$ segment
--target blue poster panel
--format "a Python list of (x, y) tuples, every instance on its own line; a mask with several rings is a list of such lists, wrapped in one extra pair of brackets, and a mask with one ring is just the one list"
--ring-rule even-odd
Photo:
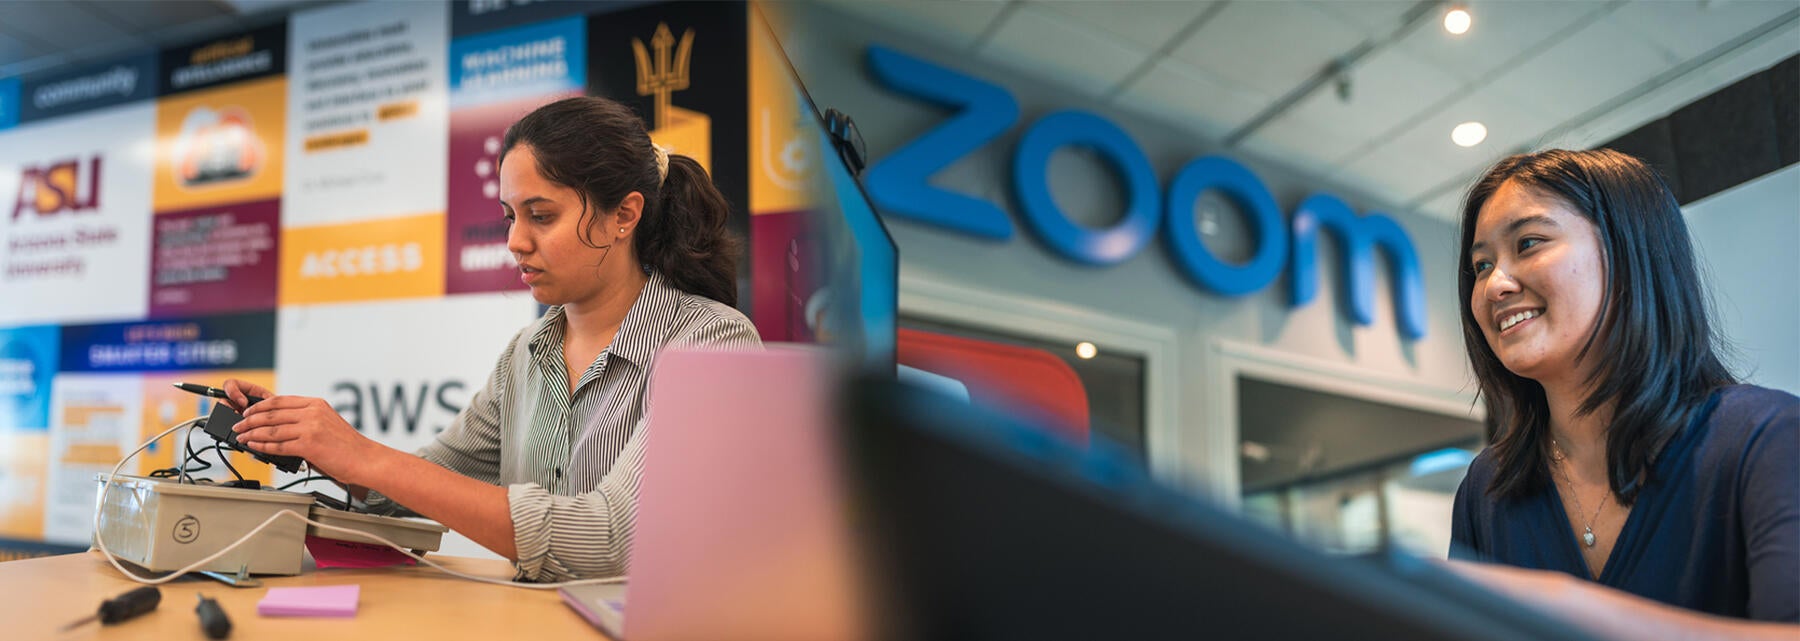
[(450, 4), (452, 37), (461, 37), (566, 17), (610, 12), (646, 4), (648, 0), (613, 1), (601, 3), (589, 2), (545, 2), (541, 0), (454, 0)]
[(63, 372), (125, 372), (274, 369), (275, 312), (260, 312), (178, 320), (167, 320), (68, 326), (63, 328), (60, 368)]
[(26, 123), (153, 98), (158, 84), (158, 59), (152, 54), (116, 60), (112, 62), (28, 76), (22, 82), (19, 122)]
[(19, 115), (20, 83), (19, 78), (0, 78), (0, 131), (13, 127), (18, 123)]
[(54, 326), (33, 326), (0, 329), (0, 432), (23, 430), (44, 431), (49, 427), (49, 404), (51, 385), (58, 363), (58, 328)]
[(582, 18), (569, 18), (454, 40), (450, 47), (450, 95), (452, 109), (508, 99), (581, 90), (586, 82), (585, 23)]

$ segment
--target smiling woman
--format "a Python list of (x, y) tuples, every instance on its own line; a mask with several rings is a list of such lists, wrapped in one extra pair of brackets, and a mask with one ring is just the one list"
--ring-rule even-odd
[[(509, 223), (507, 246), (534, 298), (550, 309), (502, 350), (490, 378), (450, 426), (414, 455), (387, 448), (361, 435), (321, 399), (273, 395), (258, 386), (235, 380), (226, 382), (232, 405), (247, 417), (235, 427), (242, 443), (266, 453), (304, 457), (314, 469), (350, 486), (376, 512), (396, 512), (400, 505), (439, 521), (515, 562), (522, 579), (555, 580), (612, 576), (625, 572), (632, 543), (643, 449), (648, 438), (646, 384), (658, 352), (676, 346), (753, 347), (759, 344), (756, 329), (733, 305), (736, 299), (736, 244), (724, 230), (729, 207), (697, 162), (654, 146), (639, 119), (627, 107), (603, 98), (578, 97), (543, 106), (509, 128), (500, 154), (499, 205)], [(244, 393), (268, 399), (246, 408)]]
[[(1781, 392), (1737, 383), (1716, 355), (1706, 298), (1682, 214), (1661, 177), (1639, 160), (1613, 151), (1549, 151), (1503, 159), (1472, 188), (1464, 207), (1460, 276), (1465, 344), (1488, 411), (1490, 447), (1476, 458), (1455, 498), (1452, 557), (1553, 572), (1527, 573), (1470, 568), (1470, 576), (1557, 610), (1603, 634), (1629, 638), (1792, 636), (1796, 630), (1741, 621), (1800, 622), (1800, 479), (1794, 464), (1800, 439), (1800, 398)], [(1573, 590), (1545, 590), (1546, 583)]]

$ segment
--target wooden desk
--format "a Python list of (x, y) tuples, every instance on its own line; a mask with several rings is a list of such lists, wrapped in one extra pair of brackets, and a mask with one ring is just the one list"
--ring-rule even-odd
[[(233, 623), (231, 639), (253, 640), (426, 639), (607, 639), (563, 602), (557, 590), (531, 589), (482, 584), (453, 577), (428, 566), (369, 569), (311, 569), (292, 577), (261, 577), (261, 588), (233, 588), (206, 577), (186, 577), (159, 586), (163, 598), (156, 611), (117, 625), (89, 624), (64, 633), (60, 627), (95, 612), (101, 601), (140, 586), (119, 574), (98, 552), (91, 552), (0, 563), (0, 637), (18, 641), (97, 639), (206, 639), (195, 611), (198, 592), (217, 600)], [(358, 614), (352, 618), (260, 617), (255, 608), (270, 587), (347, 585), (361, 585)], [(511, 565), (499, 560), (433, 556), (433, 560), (466, 574), (511, 579)]]

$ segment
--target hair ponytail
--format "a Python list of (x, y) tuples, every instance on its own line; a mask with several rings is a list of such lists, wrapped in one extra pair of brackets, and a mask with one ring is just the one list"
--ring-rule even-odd
[(641, 261), (662, 274), (677, 288), (733, 306), (737, 304), (736, 260), (739, 244), (726, 232), (729, 204), (700, 165), (688, 156), (671, 153), (653, 211), (647, 211), (640, 226), (635, 247)]
[(542, 177), (575, 190), (583, 203), (581, 241), (593, 247), (593, 215), (616, 209), (627, 194), (635, 190), (646, 199), (633, 243), (639, 262), (662, 274), (676, 288), (733, 306), (737, 304), (736, 272), (739, 246), (726, 229), (730, 206), (700, 164), (686, 156), (670, 153), (665, 175), (642, 120), (624, 105), (603, 97), (570, 97), (538, 108), (507, 129), (500, 154), (501, 159), (518, 144), (532, 147)]

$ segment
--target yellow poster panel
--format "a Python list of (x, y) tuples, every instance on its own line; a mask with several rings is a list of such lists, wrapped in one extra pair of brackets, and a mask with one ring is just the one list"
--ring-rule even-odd
[(441, 296), (445, 290), (445, 215), (438, 213), (284, 230), (281, 245), (279, 303), (285, 305), (345, 302)]
[(0, 537), (35, 540), (44, 538), (45, 490), (48, 476), (47, 465), (50, 458), (48, 432), (33, 430), (29, 431), (0, 431)]
[(279, 195), (282, 190), (287, 81), (284, 75), (161, 99), (157, 108), (157, 133), (153, 201), (157, 213), (221, 204), (270, 199)]
[(812, 131), (811, 114), (802, 112), (788, 65), (759, 13), (753, 11), (749, 29), (749, 97), (750, 121), (749, 144), (749, 197), (751, 214), (782, 213), (807, 209), (809, 202), (808, 182), (814, 170), (816, 143), (810, 144), (801, 136)]
[[(197, 395), (174, 388), (173, 383), (185, 382), (221, 387), (226, 379), (240, 379), (275, 390), (273, 370), (233, 370), (221, 371), (155, 372), (143, 374), (144, 398), (141, 435), (137, 440), (141, 442), (185, 420), (210, 413), (215, 399)], [(154, 470), (174, 467), (181, 452), (181, 433), (177, 432), (159, 441), (157, 445), (139, 454), (135, 460), (136, 474), (146, 475)], [(228, 461), (245, 479), (254, 479), (266, 484), (273, 482), (273, 468), (242, 452), (230, 452)], [(221, 452), (202, 450), (203, 444), (212, 443), (211, 439), (196, 435), (193, 442), (198, 458), (212, 466), (195, 476), (220, 480), (234, 479), (232, 472), (218, 461)], [(200, 467), (195, 463), (189, 463), (189, 468)]]
[(648, 133), (653, 142), (668, 149), (670, 154), (680, 154), (692, 158), (710, 174), (712, 170), (711, 161), (711, 118), (706, 114), (677, 107), (670, 107), (665, 121)]

